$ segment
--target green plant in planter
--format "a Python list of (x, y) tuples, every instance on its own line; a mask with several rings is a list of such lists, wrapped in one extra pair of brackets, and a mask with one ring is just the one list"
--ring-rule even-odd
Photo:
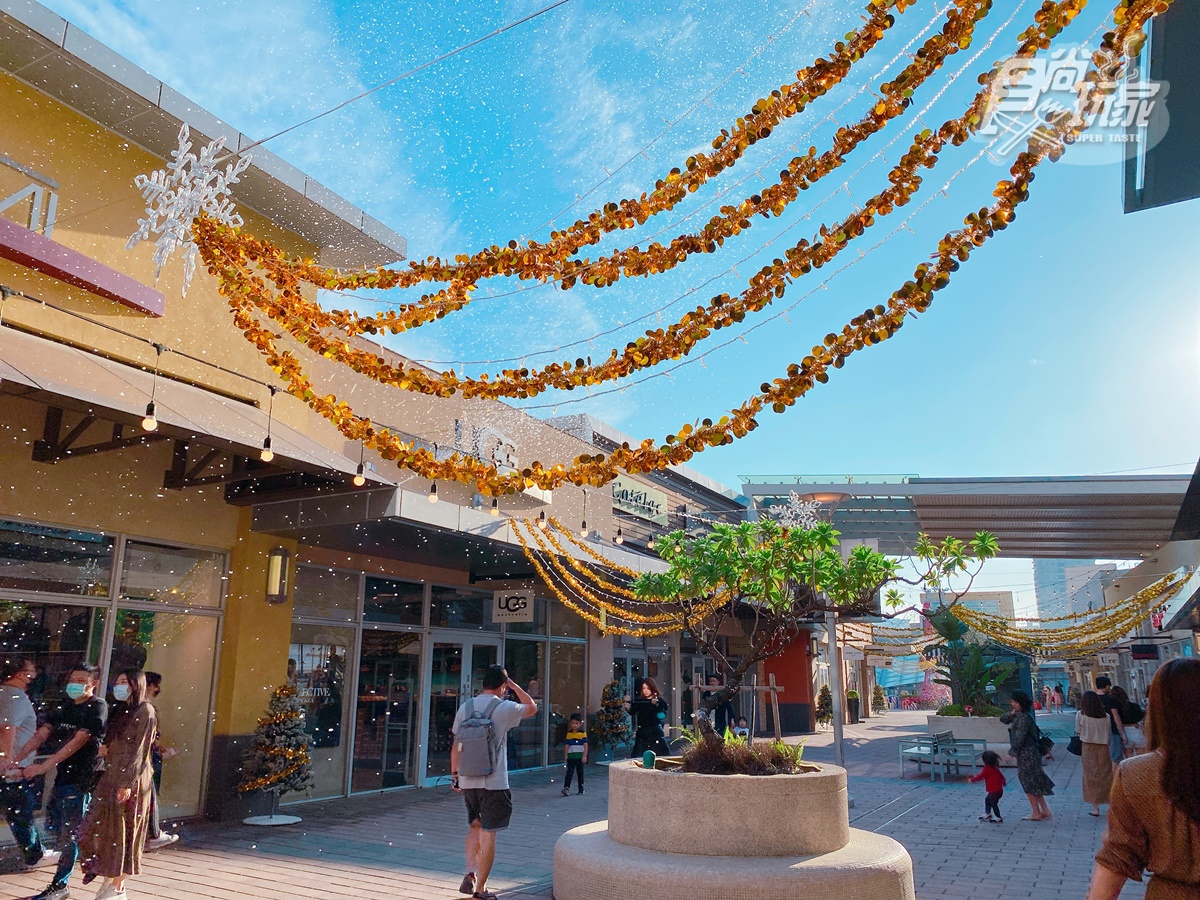
[(886, 713), (888, 706), (886, 694), (881, 685), (876, 684), (873, 690), (872, 697), (872, 711), (878, 714)]
[(931, 617), (931, 622), (937, 633), (947, 641), (942, 649), (938, 672), (943, 677), (934, 679), (935, 683), (951, 688), (954, 703), (963, 707), (971, 706), (975, 715), (983, 715), (978, 710), (992, 706), (990, 694), (1016, 671), (1015, 663), (1008, 662), (990, 662), (985, 659), (981, 648), (975, 644), (967, 645), (964, 639), (968, 630), (948, 609)]
[(738, 737), (727, 731), (724, 736), (718, 735), (711, 727), (681, 730), (684, 746), (679, 757), (678, 770), (691, 773), (717, 775), (762, 775), (795, 774), (819, 770), (820, 766), (803, 762), (804, 743), (790, 744), (778, 740), (752, 742), (746, 737)]
[(846, 699), (860, 699), (860, 693), (856, 690), (851, 689), (846, 692)]
[(960, 716), (965, 717), (967, 713), (965, 708), (962, 704), (953, 703), (942, 706), (937, 710), (936, 715), (943, 716), (953, 717)]

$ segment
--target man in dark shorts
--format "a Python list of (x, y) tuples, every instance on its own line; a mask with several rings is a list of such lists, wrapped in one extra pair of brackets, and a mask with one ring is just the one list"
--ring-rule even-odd
[[(451, 747), (451, 768), (454, 790), (464, 795), (469, 826), (465, 842), (467, 872), (460, 886), (460, 892), (484, 900), (496, 900), (496, 894), (487, 890), (486, 883), (494, 861), (496, 832), (509, 826), (512, 809), (507, 767), (506, 734), (523, 719), (537, 715), (536, 701), (524, 690), (509, 678), (503, 666), (493, 665), (484, 673), (482, 694), (463, 704), (457, 712), (452, 729), (456, 737)], [(459, 774), (459, 749), (458, 734), (477, 701), (483, 709), (493, 698), (500, 698), (491, 713), (495, 734), (495, 770), (491, 775), (472, 777)], [(511, 690), (518, 702), (503, 700), (504, 693)]]

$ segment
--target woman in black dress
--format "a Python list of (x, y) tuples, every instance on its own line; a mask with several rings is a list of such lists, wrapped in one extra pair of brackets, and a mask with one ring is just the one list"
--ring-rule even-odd
[(1044, 771), (1042, 761), (1043, 754), (1039, 742), (1040, 733), (1032, 716), (1033, 699), (1023, 691), (1014, 691), (1010, 701), (1010, 714), (1001, 717), (1001, 722), (1010, 726), (1010, 756), (1016, 759), (1020, 784), (1031, 805), (1031, 814), (1024, 820), (1037, 821), (1050, 819), (1052, 815), (1045, 800), (1046, 796), (1053, 795), (1054, 783)]
[(671, 755), (662, 730), (666, 721), (668, 708), (667, 703), (661, 698), (656, 682), (648, 677), (635, 682), (635, 696), (629, 703), (629, 710), (635, 730), (635, 738), (631, 758), (638, 758), (648, 749), (661, 756)]

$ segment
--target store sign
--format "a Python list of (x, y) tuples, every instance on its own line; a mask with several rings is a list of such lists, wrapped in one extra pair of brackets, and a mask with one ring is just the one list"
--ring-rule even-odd
[(1146, 660), (1157, 661), (1160, 659), (1159, 648), (1157, 644), (1133, 644), (1131, 647), (1132, 660)]
[(612, 483), (613, 508), (643, 520), (665, 527), (668, 523), (666, 494), (628, 478), (619, 476)]
[(869, 665), (876, 668), (892, 668), (894, 665), (894, 659), (889, 656), (868, 655), (866, 660)]
[(534, 590), (518, 590), (494, 591), (493, 598), (492, 621), (496, 623), (505, 622), (517, 622), (530, 623), (534, 621)]
[(1119, 657), (1117, 653), (1100, 653), (1098, 656), (1098, 664), (1101, 669), (1115, 670), (1118, 666), (1119, 662)]
[(842, 654), (843, 661), (850, 662), (857, 662), (865, 660), (865, 655), (862, 650), (852, 647), (844, 647)]

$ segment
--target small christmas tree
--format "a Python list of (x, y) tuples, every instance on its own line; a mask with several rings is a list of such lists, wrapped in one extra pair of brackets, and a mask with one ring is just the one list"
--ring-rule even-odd
[(266, 715), (259, 718), (253, 745), (243, 756), (243, 779), (237, 790), (243, 793), (261, 790), (271, 791), (279, 794), (308, 790), (312, 783), (309, 738), (304, 729), (304, 714), (294, 686), (285, 684), (274, 690)]
[(822, 725), (828, 725), (832, 722), (833, 716), (833, 703), (831, 690), (828, 684), (824, 684), (820, 690), (818, 696), (815, 715), (818, 723)]
[(875, 713), (885, 713), (888, 708), (888, 703), (887, 698), (882, 686), (876, 684), (873, 691), (872, 698), (872, 711)]
[(614, 680), (605, 686), (602, 693), (601, 708), (597, 713), (592, 735), (597, 747), (602, 750), (608, 746), (615, 746), (628, 740), (629, 732), (627, 717), (619, 682)]

